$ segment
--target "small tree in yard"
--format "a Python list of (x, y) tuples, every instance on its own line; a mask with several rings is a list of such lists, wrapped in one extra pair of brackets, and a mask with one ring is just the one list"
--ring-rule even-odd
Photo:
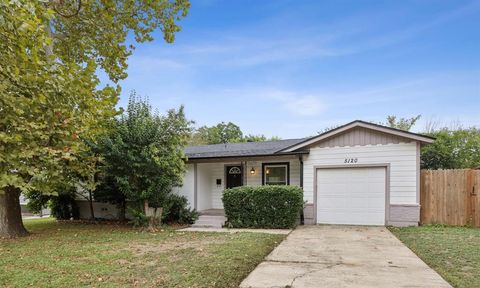
[(93, 204), (94, 200), (94, 194), (97, 188), (101, 183), (100, 177), (102, 161), (103, 159), (93, 141), (83, 141), (87, 145), (82, 152), (78, 154), (76, 161), (70, 165), (72, 172), (72, 184), (74, 187), (75, 194), (85, 199), (89, 203), (90, 217), (91, 220), (95, 220), (95, 216)]
[[(150, 227), (158, 224), (161, 214), (162, 203), (171, 192), (173, 187), (181, 185), (185, 169), (183, 148), (187, 143), (191, 130), (189, 121), (185, 118), (183, 107), (178, 110), (169, 110), (165, 116), (161, 116), (154, 112), (146, 100), (138, 98), (132, 92), (126, 113), (118, 121), (116, 130), (104, 142), (105, 149), (104, 154), (106, 165), (106, 173), (113, 177), (117, 186), (126, 199), (137, 202), (143, 209), (144, 214), (150, 217)], [(150, 215), (150, 208), (154, 209), (154, 214)]]
[(166, 41), (173, 42), (175, 33), (179, 31), (178, 20), (186, 15), (190, 3), (186, 0), (167, 1), (133, 0), (104, 1), (58, 0), (33, 1), (29, 0), (10, 1), (0, 0), (0, 194), (0, 237), (14, 237), (28, 234), (22, 223), (19, 196), (22, 191), (35, 190), (50, 193), (54, 187), (66, 180), (64, 174), (68, 165), (76, 160), (77, 153), (82, 151), (81, 139), (89, 139), (102, 132), (102, 123), (116, 115), (115, 105), (120, 91), (118, 87), (100, 87), (96, 71), (101, 70), (114, 82), (126, 78), (127, 60), (135, 46), (126, 44), (127, 35), (134, 35), (136, 42), (151, 41), (154, 30), (161, 30)]

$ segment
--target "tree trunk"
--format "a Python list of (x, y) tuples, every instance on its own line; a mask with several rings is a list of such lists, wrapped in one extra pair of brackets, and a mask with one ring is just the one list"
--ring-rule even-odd
[(126, 219), (126, 202), (124, 199), (118, 206), (118, 219), (121, 221), (125, 221)]
[(154, 231), (158, 227), (161, 225), (161, 216), (163, 212), (163, 208), (153, 208), (149, 207), (149, 203), (145, 200), (144, 204), (145, 214), (149, 219), (148, 225), (150, 230)]
[(20, 191), (17, 187), (9, 186), (0, 191), (0, 237), (13, 238), (22, 236), (26, 236), (28, 233), (23, 224), (22, 219), (20, 201)]
[(93, 201), (92, 193), (93, 192), (89, 191), (89, 197), (88, 201), (89, 201), (90, 214), (90, 218), (93, 222), (95, 220), (95, 216), (94, 212)]

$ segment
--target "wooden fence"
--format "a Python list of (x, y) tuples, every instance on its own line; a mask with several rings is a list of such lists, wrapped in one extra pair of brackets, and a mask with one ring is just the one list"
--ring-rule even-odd
[(421, 224), (470, 225), (480, 227), (480, 170), (457, 169), (455, 170), (421, 170), (420, 196), (421, 201)]

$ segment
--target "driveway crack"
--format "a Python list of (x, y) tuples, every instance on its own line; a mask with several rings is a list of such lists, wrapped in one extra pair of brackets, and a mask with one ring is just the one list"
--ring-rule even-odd
[(330, 269), (332, 268), (344, 264), (341, 262), (337, 262), (323, 267), (321, 268), (312, 269), (294, 277), (289, 285), (285, 287), (292, 288), (294, 287), (295, 280), (296, 281), (310, 274), (326, 269)]

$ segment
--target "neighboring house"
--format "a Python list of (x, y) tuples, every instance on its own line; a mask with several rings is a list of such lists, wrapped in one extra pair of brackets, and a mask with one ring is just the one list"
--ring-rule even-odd
[(185, 152), (188, 158), (187, 169), (183, 187), (176, 188), (176, 193), (183, 195), (188, 199), (191, 206), (203, 214), (220, 214), (223, 208), (222, 195), (224, 189), (245, 185), (255, 186), (264, 185), (297, 185), (303, 187), (305, 203), (304, 218), (305, 224), (324, 223), (329, 224), (388, 225), (418, 225), (420, 213), (419, 185), (420, 179), (420, 145), (433, 143), (433, 138), (409, 132), (361, 121), (354, 121), (345, 125), (316, 136), (308, 138), (275, 141), (219, 144), (188, 147)]
[(23, 194), (21, 194), (19, 199), (20, 203), (22, 216), (35, 216), (33, 215), (43, 216), (50, 215), (50, 209), (48, 208), (42, 209), (39, 214), (35, 214), (30, 211), (27, 206), (27, 205), (29, 201)]

